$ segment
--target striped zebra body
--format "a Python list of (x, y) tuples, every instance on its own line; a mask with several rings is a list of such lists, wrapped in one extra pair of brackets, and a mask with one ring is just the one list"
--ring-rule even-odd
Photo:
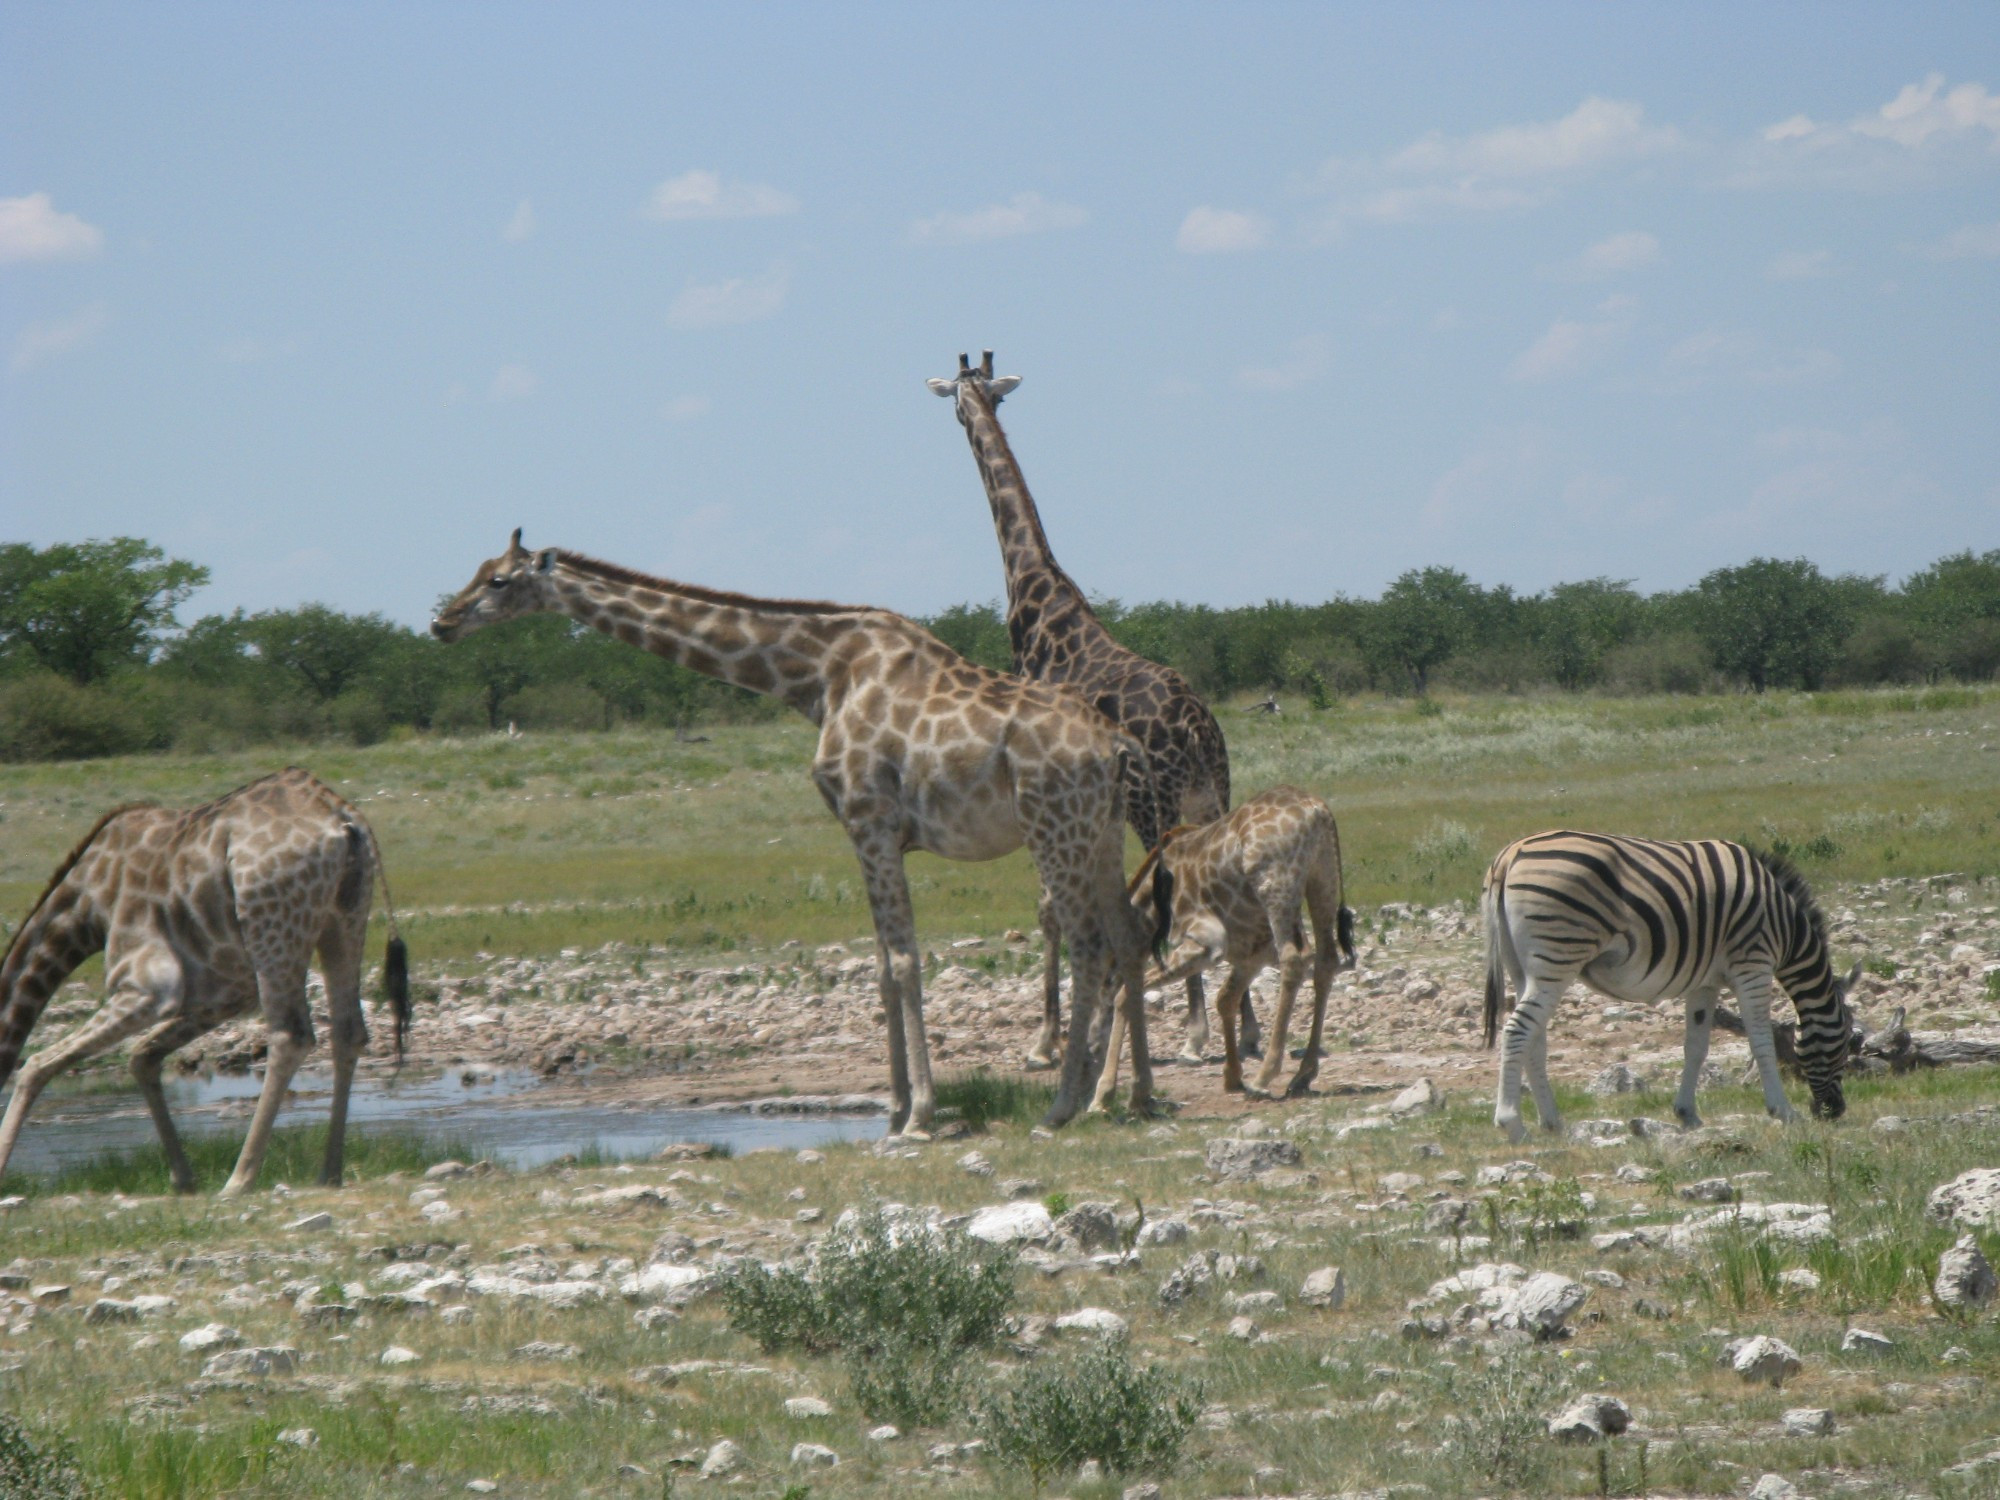
[[(1845, 1111), (1841, 1082), (1853, 1030), (1846, 995), (1858, 977), (1859, 965), (1844, 981), (1834, 974), (1822, 918), (1801, 876), (1782, 860), (1721, 839), (1672, 842), (1556, 830), (1522, 839), (1499, 853), (1486, 875), (1482, 900), (1487, 937), (1486, 1040), (1490, 1047), (1499, 1032), (1501, 1062), (1495, 1122), (1519, 1141), (1523, 1068), (1544, 1128), (1562, 1127), (1546, 1073), (1546, 1027), (1566, 986), (1578, 981), (1613, 999), (1643, 1002), (1680, 996), (1686, 1005), (1684, 1068), (1674, 1108), (1684, 1127), (1698, 1126), (1694, 1089), (1707, 1054), (1718, 994), (1725, 986), (1736, 993), (1770, 1115), (1795, 1120), (1780, 1080), (1770, 1018), (1774, 990), (1783, 989), (1799, 1015), (1798, 1052), (1818, 1116), (1836, 1118)], [(1520, 997), (1502, 1028), (1499, 1018), (1510, 979)]]

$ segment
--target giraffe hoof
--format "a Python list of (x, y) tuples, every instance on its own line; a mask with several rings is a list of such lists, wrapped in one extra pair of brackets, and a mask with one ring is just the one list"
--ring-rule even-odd
[(1203, 1052), (1191, 1046), (1186, 1046), (1176, 1056), (1176, 1061), (1196, 1065), (1203, 1064), (1206, 1060)]
[(905, 1142), (916, 1144), (929, 1143), (933, 1138), (929, 1131), (914, 1127), (907, 1127), (896, 1134), (896, 1139)]

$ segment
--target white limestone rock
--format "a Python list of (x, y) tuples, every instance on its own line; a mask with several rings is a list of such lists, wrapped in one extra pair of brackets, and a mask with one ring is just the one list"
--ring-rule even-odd
[(205, 1353), (215, 1350), (238, 1347), (244, 1342), (242, 1335), (235, 1329), (219, 1323), (210, 1323), (180, 1336), (178, 1343), (182, 1351)]
[(1959, 1224), (1968, 1227), (2000, 1227), (2000, 1168), (1975, 1168), (1934, 1189), (1927, 1200), (1926, 1210), (1929, 1217), (1939, 1222)]
[(821, 1398), (810, 1396), (788, 1398), (783, 1405), (787, 1417), (796, 1420), (809, 1420), (827, 1418), (833, 1416), (833, 1406)]
[(1301, 1286), (1300, 1300), (1307, 1305), (1337, 1312), (1344, 1304), (1346, 1287), (1342, 1268), (1329, 1266), (1318, 1269), (1309, 1274)]
[(1085, 1333), (1107, 1338), (1123, 1339), (1129, 1331), (1128, 1321), (1120, 1315), (1108, 1309), (1088, 1307), (1060, 1316), (1054, 1320), (1053, 1327), (1060, 1331)]
[(1980, 1308), (1993, 1301), (2000, 1288), (1993, 1269), (1973, 1236), (1968, 1234), (1959, 1237), (1954, 1246), (1941, 1257), (1933, 1288), (1937, 1301), (1945, 1306), (1961, 1308)]
[(1040, 1202), (1020, 1201), (980, 1209), (964, 1228), (969, 1237), (997, 1245), (1036, 1243), (1047, 1239), (1053, 1233), (1054, 1223), (1046, 1208)]
[(1832, 1435), (1836, 1428), (1835, 1416), (1831, 1410), (1822, 1408), (1793, 1408), (1784, 1412), (1780, 1422), (1786, 1435), (1805, 1437), (1820, 1437)]
[(1549, 1435), (1561, 1442), (1577, 1444), (1592, 1443), (1623, 1432), (1630, 1426), (1630, 1412), (1623, 1400), (1607, 1395), (1593, 1394), (1579, 1397), (1547, 1423)]
[(1235, 1137), (1219, 1137), (1206, 1142), (1205, 1159), (1209, 1172), (1223, 1179), (1249, 1179), (1277, 1169), (1297, 1167), (1302, 1159), (1299, 1148), (1289, 1141)]
[(1735, 1350), (1730, 1366), (1745, 1383), (1763, 1383), (1778, 1388), (1802, 1369), (1802, 1363), (1795, 1350), (1782, 1341), (1768, 1336), (1758, 1336), (1747, 1340)]
[(291, 1346), (279, 1345), (244, 1348), (224, 1351), (211, 1356), (203, 1365), (201, 1372), (202, 1378), (226, 1378), (294, 1373), (297, 1365), (297, 1350)]
[(701, 1464), (700, 1472), (703, 1478), (723, 1477), (736, 1472), (744, 1466), (745, 1461), (742, 1449), (731, 1440), (721, 1439), (711, 1446)]

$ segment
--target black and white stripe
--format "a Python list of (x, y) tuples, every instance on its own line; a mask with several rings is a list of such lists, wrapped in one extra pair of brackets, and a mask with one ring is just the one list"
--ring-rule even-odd
[[(1797, 1050), (1819, 1117), (1837, 1118), (1845, 1109), (1841, 1082), (1853, 1030), (1846, 995), (1860, 968), (1842, 980), (1833, 971), (1822, 918), (1801, 875), (1778, 857), (1723, 840), (1672, 842), (1557, 830), (1521, 839), (1501, 852), (1487, 872), (1482, 898), (1487, 937), (1486, 1043), (1501, 1035), (1501, 1065), (1495, 1122), (1521, 1139), (1520, 1100), (1523, 1066), (1545, 1129), (1561, 1128), (1546, 1072), (1547, 1020), (1568, 984), (1578, 981), (1613, 999), (1642, 1001), (1681, 996), (1688, 1012), (1684, 1067), (1674, 1112), (1689, 1127), (1699, 1124), (1693, 1100), (1722, 987), (1735, 991), (1770, 1114), (1785, 1121), (1795, 1118), (1780, 1082), (1769, 1014), (1774, 989), (1783, 989), (1799, 1015)], [(1520, 997), (1502, 1029), (1498, 1021), (1510, 978)]]

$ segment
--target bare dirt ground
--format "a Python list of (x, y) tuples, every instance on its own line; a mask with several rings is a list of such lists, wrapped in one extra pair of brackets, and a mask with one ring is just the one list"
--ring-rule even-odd
[[(885, 1050), (871, 945), (834, 945), (726, 966), (682, 968), (671, 958), (614, 946), (547, 959), (489, 958), (418, 973), (422, 995), (409, 1041), (413, 1063), (527, 1066), (596, 1099), (666, 1105), (884, 1093)], [(1358, 968), (1339, 976), (1330, 996), (1318, 1093), (1356, 1092), (1403, 1086), (1420, 1075), (1473, 1092), (1490, 1087), (1492, 1056), (1479, 1043), (1484, 944), (1476, 914), (1462, 903), (1436, 907), (1392, 904), (1364, 912)], [(1868, 963), (1857, 1005), (1871, 1031), (1902, 1006), (1912, 1027), (1950, 1032), (2000, 1023), (2000, 885), (1945, 875), (1832, 888), (1821, 897), (1839, 964)], [(940, 943), (926, 977), (926, 1014), (934, 1067), (940, 1076), (977, 1070), (1017, 1074), (1040, 1019), (1040, 949), (1013, 934)], [(1655, 1085), (1678, 1076), (1683, 1025), (1679, 1003), (1626, 1004), (1576, 989), (1551, 1026), (1550, 1067), (1559, 1082), (1583, 1083), (1616, 1062)], [(1175, 1061), (1187, 1029), (1179, 991), (1149, 998), (1159, 1091), (1185, 1111), (1223, 1116), (1256, 1106), (1221, 1091), (1219, 1031), (1203, 1065)], [(261, 1024), (247, 1021), (194, 1044), (181, 1058), (186, 1069), (247, 1067), (262, 1050)], [(1718, 1035), (1710, 1064), (1732, 1078), (1748, 1064), (1742, 1043)], [(72, 987), (52, 1021), (79, 1019), (96, 998)], [(1274, 975), (1266, 973), (1254, 991), (1261, 1020), (1274, 1009)], [(1292, 1021), (1291, 1048), (1303, 1042), (1309, 991)], [(386, 1016), (376, 1018), (375, 1063), (387, 1050)]]

